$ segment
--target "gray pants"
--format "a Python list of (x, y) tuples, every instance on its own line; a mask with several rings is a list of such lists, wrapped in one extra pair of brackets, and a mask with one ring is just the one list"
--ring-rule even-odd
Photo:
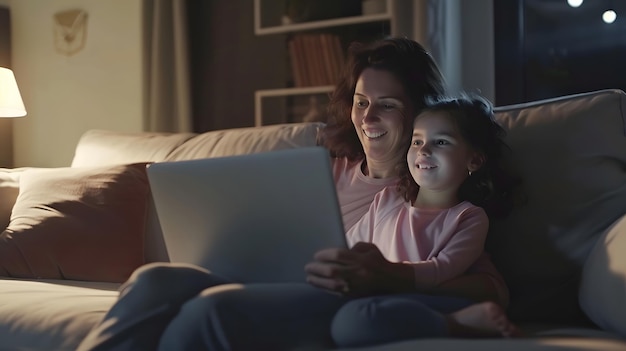
[(287, 350), (303, 347), (333, 347), (329, 327), (336, 311), (347, 299), (306, 284), (234, 284), (196, 267), (177, 264), (149, 264), (138, 269), (121, 289), (119, 299), (105, 316), (103, 320), (82, 342), (77, 351), (198, 350)]
[(149, 264), (138, 269), (121, 289), (119, 299), (96, 328), (82, 342), (77, 351), (110, 351), (163, 350), (167, 351), (204, 350), (291, 350), (299, 348), (326, 348), (370, 345), (422, 337), (441, 337), (447, 335), (444, 314), (469, 305), (469, 300), (413, 294), (387, 295), (350, 300), (313, 287), (307, 284), (237, 284), (225, 280), (197, 267), (178, 264)]
[(404, 340), (420, 338), (437, 338), (449, 336), (445, 315), (466, 307), (474, 303), (470, 300), (461, 298), (416, 294), (402, 294), (384, 295), (354, 299), (345, 303), (338, 311), (333, 319), (331, 329), (333, 339), (337, 347), (361, 347)]

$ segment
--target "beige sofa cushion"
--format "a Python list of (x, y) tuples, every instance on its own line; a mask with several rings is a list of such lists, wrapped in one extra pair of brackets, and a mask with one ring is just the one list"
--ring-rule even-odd
[(17, 198), (19, 190), (19, 176), (23, 169), (0, 169), (0, 229), (5, 229), (9, 222), (11, 213), (14, 203)]
[(604, 329), (618, 333), (626, 338), (626, 215), (624, 215), (599, 239), (590, 254), (583, 268), (580, 290), (580, 304), (591, 320)]
[(0, 235), (0, 276), (25, 278), (68, 279), (90, 281), (115, 282), (120, 283), (126, 280), (135, 269), (144, 263), (143, 243), (147, 198), (149, 189), (144, 163), (139, 164), (95, 167), (35, 169), (25, 170), (20, 176), (20, 191), (12, 211), (9, 225)]
[(497, 110), (497, 119), (508, 131), (507, 141), (513, 150), (512, 162), (523, 178), (527, 203), (503, 220), (492, 221), (492, 228), (487, 247), (506, 280), (511, 291), (510, 315), (515, 319), (522, 320), (564, 321), (582, 320), (584, 316), (578, 305), (577, 290), (583, 265), (591, 249), (602, 233), (625, 212), (626, 186), (626, 145), (625, 128), (626, 94), (617, 90), (606, 90), (516, 106), (502, 107)]
[(117, 299), (119, 284), (109, 283), (81, 282), (53, 280), (43, 281), (21, 280), (14, 280), (3, 278), (0, 282), (0, 349), (4, 351), (37, 350), (74, 351), (85, 336), (104, 316)]

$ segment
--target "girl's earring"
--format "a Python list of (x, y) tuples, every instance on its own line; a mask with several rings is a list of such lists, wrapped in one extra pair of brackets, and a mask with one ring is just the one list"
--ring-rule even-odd
[(472, 171), (468, 171), (470, 177), (472, 175)]

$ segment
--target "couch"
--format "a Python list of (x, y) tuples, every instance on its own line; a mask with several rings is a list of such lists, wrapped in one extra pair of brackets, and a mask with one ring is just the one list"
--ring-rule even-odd
[[(511, 301), (508, 312), (527, 335), (518, 339), (432, 339), (404, 341), (365, 349), (372, 350), (626, 350), (626, 148), (626, 94), (619, 90), (603, 90), (552, 99), (496, 108), (496, 117), (508, 132), (507, 141), (512, 151), (509, 160), (523, 180), (520, 205), (508, 217), (493, 222), (487, 248), (510, 287)], [(129, 133), (101, 130), (88, 130), (80, 137), (70, 166), (46, 169), (30, 167), (0, 170), (0, 226), (6, 228), (0, 237), (0, 350), (73, 350), (116, 300), (117, 289), (134, 269), (143, 263), (169, 260), (145, 175), (146, 163), (224, 156), (316, 145), (320, 123), (297, 123), (250, 128), (243, 128), (202, 133)]]

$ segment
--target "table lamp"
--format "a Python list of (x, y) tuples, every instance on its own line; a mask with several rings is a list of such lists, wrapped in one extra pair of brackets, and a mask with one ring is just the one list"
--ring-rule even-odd
[(5, 117), (21, 117), (27, 114), (12, 70), (0, 66), (0, 118)]
[[(27, 114), (12, 70), (0, 66), (0, 121), (5, 117), (21, 117)], [(13, 158), (12, 133), (11, 128), (6, 128), (11, 126), (10, 120), (4, 120), (0, 125), (0, 167), (11, 167), (13, 163)]]

